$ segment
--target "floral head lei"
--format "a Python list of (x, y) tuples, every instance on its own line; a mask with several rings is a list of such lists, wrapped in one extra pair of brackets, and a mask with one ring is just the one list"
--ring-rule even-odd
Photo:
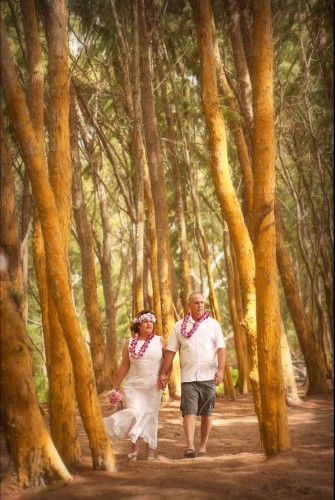
[[(135, 333), (135, 334), (130, 344), (128, 349), (131, 357), (138, 359), (142, 358), (151, 341), (155, 336), (154, 330), (148, 337), (145, 341), (137, 353), (136, 349), (139, 338), (139, 333)], [(149, 312), (150, 313), (144, 313), (137, 317), (133, 318), (133, 324), (137, 325), (138, 324), (148, 321), (154, 323), (157, 321), (155, 315)]]
[(147, 321), (154, 323), (156, 322), (156, 318), (154, 314), (150, 313), (144, 313), (139, 316), (134, 318), (132, 322), (134, 324), (141, 323)]

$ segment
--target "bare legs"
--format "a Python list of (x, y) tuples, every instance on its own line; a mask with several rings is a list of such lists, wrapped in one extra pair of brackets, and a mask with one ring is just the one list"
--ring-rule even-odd
[(140, 443), (140, 439), (136, 439), (138, 440), (136, 442), (131, 444), (131, 454), (138, 454), (139, 450)]
[[(139, 452), (141, 439), (139, 437), (136, 442), (131, 444), (131, 452), (128, 456), (128, 460), (131, 461), (135, 461), (137, 460), (137, 456)], [(155, 457), (155, 450), (156, 449), (150, 448), (148, 444), (146, 444), (146, 459), (149, 460), (153, 460)]]
[(187, 449), (191, 449), (194, 450), (194, 444), (195, 424), (195, 415), (184, 415), (183, 420), (183, 425), (186, 442), (186, 445)]
[(210, 416), (202, 416), (201, 419), (201, 434), (199, 452), (206, 452), (206, 449), (209, 435), (212, 425), (212, 417)]
[[(195, 427), (195, 415), (185, 415), (183, 418), (183, 425), (187, 449), (195, 449), (194, 443)], [(206, 449), (210, 431), (212, 426), (212, 416), (201, 416), (200, 441), (199, 452), (206, 452)]]
[(137, 456), (139, 451), (140, 439), (136, 439), (138, 440), (136, 442), (131, 444), (131, 452), (132, 453), (128, 454), (128, 461), (135, 461), (137, 460)]
[(146, 447), (146, 451), (147, 457), (146, 455), (147, 460), (153, 460), (155, 457), (155, 449), (149, 447), (148, 443)]

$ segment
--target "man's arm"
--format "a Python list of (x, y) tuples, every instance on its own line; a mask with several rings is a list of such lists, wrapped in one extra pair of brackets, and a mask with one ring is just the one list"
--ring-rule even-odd
[(224, 376), (224, 371), (226, 360), (226, 349), (224, 348), (220, 348), (217, 350), (218, 368), (214, 378), (215, 384), (215, 385), (219, 385), (223, 380)]
[(166, 350), (164, 354), (162, 366), (160, 372), (158, 383), (159, 386), (162, 390), (166, 387), (170, 373), (171, 373), (173, 360), (176, 353), (172, 351)]

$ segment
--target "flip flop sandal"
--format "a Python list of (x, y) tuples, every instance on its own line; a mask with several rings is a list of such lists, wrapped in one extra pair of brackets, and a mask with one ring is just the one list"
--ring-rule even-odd
[(184, 454), (184, 458), (191, 459), (191, 458), (195, 458), (195, 451), (191, 449), (187, 449), (189, 450), (186, 450)]
[(205, 457), (207, 455), (206, 452), (198, 452), (196, 455), (196, 457)]

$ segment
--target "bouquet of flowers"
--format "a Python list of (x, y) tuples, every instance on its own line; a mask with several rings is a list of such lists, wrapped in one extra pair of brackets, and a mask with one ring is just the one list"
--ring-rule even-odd
[(116, 406), (123, 401), (123, 394), (121, 390), (113, 388), (113, 389), (108, 392), (108, 399), (110, 403), (114, 406)]

